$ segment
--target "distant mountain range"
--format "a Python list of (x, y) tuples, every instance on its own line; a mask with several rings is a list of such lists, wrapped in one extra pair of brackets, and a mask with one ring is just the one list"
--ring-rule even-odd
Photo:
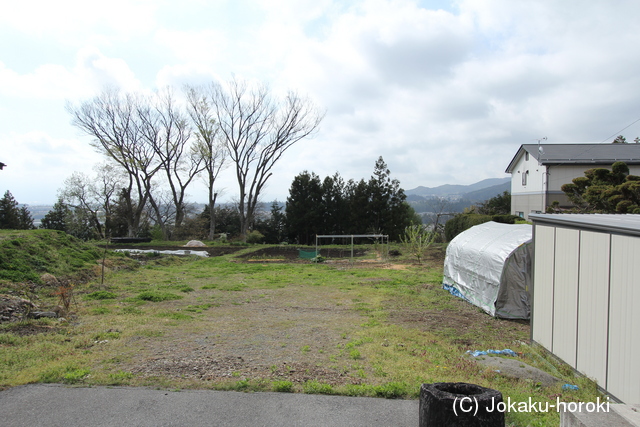
[[(452, 185), (448, 184), (431, 188), (422, 186), (404, 191), (407, 196), (407, 201), (423, 218), (426, 223), (430, 221), (429, 216), (434, 212), (438, 212), (444, 210), (451, 213), (462, 212), (467, 208), (471, 206), (487, 200), (501, 194), (506, 191), (510, 192), (511, 178), (495, 178), (491, 179), (486, 179), (470, 185)], [(444, 206), (440, 201), (443, 199), (447, 200)]]
[(462, 198), (467, 199), (473, 202), (486, 200), (506, 191), (510, 191), (510, 186), (511, 178), (506, 177), (504, 178), (496, 178), (486, 179), (470, 185), (455, 185), (447, 184), (436, 187), (427, 187), (421, 186), (405, 191), (408, 201), (415, 201), (436, 198), (436, 197), (456, 200)]

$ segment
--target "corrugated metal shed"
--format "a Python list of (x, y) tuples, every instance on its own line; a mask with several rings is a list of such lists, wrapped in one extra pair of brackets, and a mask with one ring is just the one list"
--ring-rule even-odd
[(640, 346), (640, 215), (586, 214), (532, 214), (534, 251), (534, 278), (532, 312), (532, 339), (584, 374), (596, 380), (601, 387), (614, 397), (629, 404), (640, 404), (640, 366), (637, 362)]
[(619, 233), (640, 236), (640, 215), (626, 214), (531, 214), (530, 219), (540, 224), (557, 225), (557, 226), (578, 228), (587, 230), (602, 231), (609, 233)]

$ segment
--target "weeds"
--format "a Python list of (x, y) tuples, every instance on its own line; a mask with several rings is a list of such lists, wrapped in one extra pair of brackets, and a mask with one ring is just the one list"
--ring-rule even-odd
[(54, 291), (54, 295), (58, 297), (58, 304), (62, 307), (64, 314), (70, 313), (71, 304), (75, 303), (74, 288), (74, 284), (64, 284), (60, 285), (56, 291)]
[(114, 299), (118, 296), (115, 293), (102, 290), (90, 293), (84, 296), (85, 299), (90, 300), (103, 300)]
[(278, 392), (283, 392), (290, 393), (294, 392), (294, 386), (292, 382), (290, 381), (275, 381), (272, 383), (272, 387), (273, 391)]

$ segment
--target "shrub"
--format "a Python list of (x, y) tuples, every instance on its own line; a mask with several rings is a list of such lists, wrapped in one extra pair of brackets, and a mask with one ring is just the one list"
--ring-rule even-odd
[(246, 242), (249, 243), (254, 243), (252, 244), (261, 243), (264, 239), (264, 235), (258, 231), (254, 230), (247, 234), (247, 237)]

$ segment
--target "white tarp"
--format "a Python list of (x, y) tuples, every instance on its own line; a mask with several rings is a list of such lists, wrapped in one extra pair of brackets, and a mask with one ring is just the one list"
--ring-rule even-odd
[(202, 257), (208, 257), (208, 253), (206, 251), (196, 250), (151, 250), (129, 249), (116, 249), (113, 251), (120, 252), (126, 252), (136, 254), (154, 253), (158, 254), (181, 255), (196, 255)]
[(473, 227), (461, 233), (450, 242), (447, 248), (444, 267), (443, 287), (452, 293), (462, 297), (491, 315), (506, 318), (528, 319), (530, 315), (529, 293), (531, 284), (531, 258), (532, 226), (528, 224), (505, 224), (489, 222)]

